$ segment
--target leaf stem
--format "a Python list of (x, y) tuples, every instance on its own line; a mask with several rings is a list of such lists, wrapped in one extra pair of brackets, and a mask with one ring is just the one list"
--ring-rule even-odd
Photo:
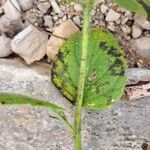
[(75, 150), (80, 150), (82, 149), (81, 134), (81, 111), (83, 100), (84, 86), (86, 74), (87, 55), (88, 51), (88, 42), (89, 26), (90, 14), (89, 16), (90, 10), (89, 3), (87, 2), (85, 6), (83, 17), (83, 32), (82, 43), (81, 58), (80, 71), (79, 80), (77, 96), (77, 99), (75, 113), (75, 117), (74, 132), (75, 146)]

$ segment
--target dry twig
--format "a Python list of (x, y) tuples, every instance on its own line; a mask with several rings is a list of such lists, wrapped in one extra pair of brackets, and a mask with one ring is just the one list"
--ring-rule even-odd
[(130, 85), (126, 86), (125, 90), (126, 94), (126, 98), (129, 100), (133, 100), (141, 98), (146, 96), (150, 96), (150, 81), (140, 81), (139, 83), (132, 85)]

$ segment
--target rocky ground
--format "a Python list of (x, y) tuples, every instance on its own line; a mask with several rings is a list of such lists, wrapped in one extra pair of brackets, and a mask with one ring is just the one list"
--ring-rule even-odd
[[(120, 101), (115, 106), (104, 111), (99, 111), (83, 110), (83, 130), (82, 134), (83, 136), (84, 150), (143, 150), (142, 146), (145, 142), (145, 145), (150, 143), (150, 108), (149, 110), (150, 102), (150, 98), (148, 97), (133, 101)], [(27, 106), (17, 107), (13, 106), (9, 107), (4, 106), (0, 106), (0, 149), (3, 150), (67, 150), (73, 150), (73, 143), (72, 138), (65, 128), (58, 120), (50, 117), (50, 112), (41, 108), (34, 108)], [(50, 66), (45, 63), (35, 63), (29, 68), (21, 59), (0, 59), (0, 91), (18, 93), (56, 103), (64, 108), (67, 116), (72, 120), (74, 112), (72, 106), (58, 91), (51, 82), (50, 75)], [(133, 79), (137, 82), (141, 79), (150, 80), (150, 70), (132, 68), (127, 71), (128, 83), (132, 83)]]
[[(48, 58), (51, 58), (51, 55), (57, 53), (58, 45), (63, 44), (63, 39), (58, 37), (68, 38), (72, 34), (78, 31), (82, 28), (82, 14), (83, 8), (79, 4), (75, 3), (61, 5), (54, 0), (13, 0), (13, 4), (11, 0), (4, 0), (1, 2), (0, 13), (0, 29), (1, 33), (0, 40), (1, 47), (0, 52), (0, 57), (7, 57), (13, 53), (17, 54), (25, 60), (29, 65), (35, 61), (42, 59), (46, 54)], [(91, 26), (96, 27), (102, 27), (106, 28), (112, 32), (116, 35), (125, 49), (130, 63), (132, 66), (137, 65), (141, 66), (141, 62), (144, 66), (149, 67), (150, 53), (150, 22), (124, 9), (119, 7), (110, 0), (104, 0), (100, 3), (98, 3), (96, 7), (92, 10), (91, 15)], [(59, 36), (51, 36), (51, 34)]]
[[(59, 46), (63, 43), (66, 38), (82, 29), (82, 24), (83, 8), (77, 3), (66, 4), (62, 5), (58, 1), (52, 0), (0, 0), (0, 91), (14, 92), (39, 98), (48, 101), (52, 101), (70, 110), (65, 113), (72, 119), (73, 109), (69, 102), (56, 90), (50, 79), (50, 66), (48, 63), (54, 55), (58, 52)], [(149, 114), (150, 98), (148, 97), (136, 101), (130, 102), (123, 101), (118, 103), (115, 107), (102, 112), (84, 111), (83, 134), (84, 150), (142, 150), (142, 143), (150, 143), (150, 127), (149, 129), (150, 119)], [(49, 112), (40, 108), (22, 107), (6, 107), (0, 106), (0, 150), (54, 150), (63, 149), (72, 150), (73, 144), (72, 139), (65, 129), (58, 120), (53, 119), (49, 116)], [(91, 11), (91, 26), (96, 27), (102, 27), (106, 28), (111, 32), (119, 39), (120, 43), (125, 50), (130, 67), (126, 72), (128, 79), (128, 84), (137, 83), (140, 81), (150, 81), (150, 52), (150, 22), (135, 14), (119, 7), (110, 0), (103, 0)], [(38, 64), (36, 61), (40, 61)]]

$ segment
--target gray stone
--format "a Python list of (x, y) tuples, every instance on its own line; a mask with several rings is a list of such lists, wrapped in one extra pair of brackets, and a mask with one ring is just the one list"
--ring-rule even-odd
[(44, 17), (44, 25), (50, 28), (54, 27), (53, 26), (53, 22), (52, 17), (53, 16), (47, 15), (45, 16)]
[(127, 26), (122, 26), (122, 28), (121, 28), (124, 33), (125, 35), (126, 33), (126, 35), (131, 33), (131, 28)]
[(116, 30), (115, 24), (113, 22), (109, 22), (111, 23), (108, 23), (107, 28), (108, 29), (113, 32), (117, 31)]
[(73, 16), (73, 20), (75, 24), (80, 25), (81, 25), (81, 21), (79, 16), (75, 16), (74, 18)]
[(109, 7), (104, 4), (103, 3), (100, 7), (101, 12), (104, 14), (108, 11), (109, 8), (107, 8)]
[(142, 32), (142, 30), (134, 25), (132, 28), (132, 36), (133, 38), (137, 38), (141, 36)]
[(48, 39), (48, 35), (44, 32), (38, 30), (33, 26), (31, 25), (25, 29), (21, 32), (15, 36), (11, 43), (12, 49), (12, 50), (20, 56), (25, 60), (27, 64), (30, 64), (34, 62), (35, 61), (42, 59), (46, 53), (46, 47)]
[[(101, 111), (83, 110), (83, 133), (82, 131), (83, 138), (84, 150), (141, 150), (141, 145), (146, 142), (150, 142), (150, 114), (150, 108), (149, 110), (150, 102), (150, 98), (147, 97), (142, 99), (130, 102), (124, 101), (120, 101), (113, 107), (106, 110)], [(73, 150), (73, 142), (72, 138), (63, 125), (57, 120), (48, 116), (53, 115), (49, 111), (42, 108), (33, 108), (29, 106), (13, 106), (9, 107), (0, 105), (0, 148), (7, 150), (18, 150), (22, 149), (41, 150)], [(33, 97), (47, 101), (55, 103), (64, 108), (67, 116), (73, 121), (73, 108), (69, 101), (68, 101), (62, 96), (51, 82), (50, 67), (48, 64), (43, 63), (39, 62), (31, 66), (28, 66), (19, 59), (0, 59), (0, 92), (11, 92), (25, 95)]]
[(6, 35), (1, 35), (0, 38), (0, 57), (6, 57), (13, 53), (11, 49), (11, 39), (5, 36)]
[(115, 21), (117, 21), (120, 17), (121, 15), (112, 9), (110, 9), (106, 17), (106, 21), (110, 22)]
[(21, 20), (13, 20), (9, 19), (6, 15), (3, 15), (0, 19), (0, 30), (5, 33), (11, 37), (12, 37), (22, 30), (26, 28), (29, 24), (30, 23), (26, 21), (24, 24)]
[(103, 111), (88, 111), (90, 112), (85, 111), (83, 117), (84, 130), (90, 131), (88, 132), (84, 132), (85, 144), (85, 150), (142, 150), (141, 146), (144, 143), (150, 142), (150, 125), (149, 127), (150, 121), (150, 114), (149, 116), (150, 111), (149, 106), (150, 108), (150, 97), (147, 97), (142, 99), (130, 102), (125, 101), (121, 101), (117, 103), (118, 104), (113, 107)]
[(19, 5), (17, 0), (14, 0), (10, 2), (10, 0), (7, 0), (3, 7), (4, 9), (5, 14), (8, 18), (12, 20), (16, 20), (21, 18), (21, 15), (18, 11), (22, 12), (21, 11), (20, 5)]
[(58, 14), (62, 12), (59, 6), (55, 0), (51, 0), (51, 4), (53, 8), (54, 12)]
[(65, 14), (63, 13), (65, 12), (60, 12), (58, 15), (59, 18), (63, 18)]
[(150, 30), (150, 21), (149, 21), (142, 17), (137, 15), (135, 15), (134, 18), (135, 22), (140, 25), (143, 29)]
[[(0, 144), (7, 150), (25, 150), (29, 149), (34, 150), (49, 150), (51, 149), (56, 150), (60, 149), (65, 150), (72, 150), (73, 145), (71, 136), (70, 135), (62, 124), (56, 119), (50, 118), (54, 115), (50, 111), (40, 108), (33, 108), (29, 106), (22, 106), (18, 107), (13, 106), (9, 107), (0, 105)], [(36, 63), (31, 66), (26, 65), (22, 60), (18, 59), (8, 60), (10, 59), (0, 59), (0, 92), (11, 92), (26, 95), (47, 101), (57, 104), (65, 109), (67, 108), (66, 114), (67, 114), (73, 114), (69, 112), (72, 110), (72, 106), (64, 97), (60, 95), (58, 91), (52, 83), (51, 80), (50, 69), (50, 65), (43, 63)], [(70, 119), (73, 118), (72, 115), (70, 115)]]
[(138, 54), (143, 57), (146, 58), (150, 63), (150, 37), (143, 37), (136, 39), (135, 42), (134, 42), (137, 54)]
[(74, 4), (74, 8), (76, 12), (82, 12), (83, 10), (83, 9), (80, 4), (76, 4), (78, 3)]
[(45, 14), (48, 10), (50, 8), (51, 4), (50, 2), (44, 2), (42, 3), (41, 3), (37, 6), (38, 8), (42, 13), (43, 14)]
[(128, 80), (127, 81), (127, 85), (134, 84), (136, 84), (140, 81), (150, 81), (150, 70), (146, 69), (138, 68), (130, 68), (126, 70), (126, 75)]
[(18, 0), (19, 5), (20, 5), (22, 10), (25, 11), (30, 10), (28, 9), (32, 8), (33, 4), (33, 0)]

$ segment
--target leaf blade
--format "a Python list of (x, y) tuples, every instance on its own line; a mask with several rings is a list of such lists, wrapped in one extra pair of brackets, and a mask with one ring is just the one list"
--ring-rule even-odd
[(143, 0), (145, 1), (139, 0), (114, 0), (114, 2), (115, 2), (122, 7), (128, 9), (126, 10), (132, 11), (138, 14), (139, 15), (144, 16), (146, 18), (150, 19), (149, 15), (150, 15), (149, 13), (150, 9), (150, 0)]
[[(84, 94), (83, 107), (94, 108), (92, 109), (102, 108), (106, 107), (112, 103), (111, 100), (115, 101), (114, 99), (120, 98), (123, 92), (123, 90), (126, 80), (127, 79), (123, 76), (126, 65), (126, 61), (125, 61), (123, 56), (123, 52), (119, 46), (117, 39), (114, 38), (112, 34), (101, 29), (94, 29), (89, 32), (89, 39), (90, 43), (88, 46), (88, 55), (87, 70), (86, 77)], [(82, 33), (78, 33), (70, 39), (60, 48), (61, 58), (56, 59), (55, 63), (55, 67), (53, 69), (54, 74), (52, 79), (55, 85), (60, 88), (62, 93), (68, 98), (72, 101), (75, 101), (77, 96), (76, 92), (78, 88), (79, 71), (80, 59), (77, 58), (81, 55), (80, 49), (81, 51), (81, 41)], [(116, 88), (112, 88), (116, 86), (120, 88), (119, 92), (115, 92)], [(58, 79), (60, 82), (60, 84), (57, 83)], [(108, 100), (111, 95), (110, 101)], [(60, 61), (60, 59), (63, 60), (64, 61)], [(67, 96), (70, 95), (70, 97)]]

